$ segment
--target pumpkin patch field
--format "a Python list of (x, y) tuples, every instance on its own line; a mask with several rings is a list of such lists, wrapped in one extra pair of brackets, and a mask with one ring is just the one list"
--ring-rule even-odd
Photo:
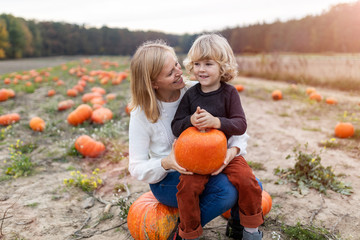
[[(150, 191), (149, 186), (128, 176), (128, 104), (130, 97), (129, 57), (79, 57), (64, 61), (37, 60), (33, 68), (30, 60), (14, 61), (9, 71), (4, 70), (8, 63), (0, 61), (0, 239), (49, 240), (77, 239), (110, 240), (133, 239), (128, 227), (137, 231), (145, 224), (137, 218), (146, 212), (146, 204), (138, 201), (140, 212), (135, 207), (129, 212), (131, 204)], [(360, 93), (349, 92), (257, 78), (239, 77), (229, 83), (242, 87), (239, 93), (247, 120), (249, 140), (245, 158), (262, 184), (263, 188), (271, 197), (271, 209), (266, 209), (265, 223), (259, 229), (264, 232), (264, 239), (299, 239), (300, 231), (305, 231), (308, 236), (315, 234), (318, 238), (305, 237), (301, 239), (360, 239)], [(222, 215), (205, 226), (203, 239), (230, 239), (225, 236), (226, 220)], [(156, 219), (163, 225), (173, 217), (162, 215), (147, 218)], [(152, 197), (150, 205), (158, 205)], [(140, 231), (136, 236), (145, 235)]]

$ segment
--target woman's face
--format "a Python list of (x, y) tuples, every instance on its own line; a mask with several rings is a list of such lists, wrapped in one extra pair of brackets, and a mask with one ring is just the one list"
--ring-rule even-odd
[(165, 63), (162, 69), (162, 70), (157, 78), (154, 83), (153, 86), (158, 92), (169, 92), (175, 91), (181, 89), (185, 86), (185, 84), (182, 77), (182, 71), (181, 66), (176, 59), (170, 52), (167, 56)]

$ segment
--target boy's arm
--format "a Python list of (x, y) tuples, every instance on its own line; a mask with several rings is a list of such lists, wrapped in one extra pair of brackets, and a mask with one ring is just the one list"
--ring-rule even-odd
[(183, 131), (192, 126), (191, 121), (191, 117), (192, 113), (190, 111), (190, 104), (189, 99), (187, 94), (186, 93), (180, 102), (171, 124), (172, 130), (173, 133), (175, 137), (179, 137), (179, 136)]
[(229, 117), (219, 117), (221, 124), (220, 130), (224, 132), (227, 135), (241, 135), (245, 133), (247, 128), (247, 124), (245, 114), (242, 107), (239, 95), (235, 88), (233, 88), (231, 92), (231, 94), (229, 98), (229, 104), (227, 104), (227, 109), (226, 109), (228, 116)]

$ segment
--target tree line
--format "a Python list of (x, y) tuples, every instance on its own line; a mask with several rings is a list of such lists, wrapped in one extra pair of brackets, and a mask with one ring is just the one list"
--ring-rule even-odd
[[(106, 27), (96, 28), (61, 22), (38, 22), (34, 20), (27, 20), (8, 14), (0, 14), (0, 59), (10, 59), (28, 57), (35, 57), (69, 55), (131, 55), (143, 41), (158, 39), (164, 39), (180, 53), (186, 53), (194, 40), (200, 34), (191, 34), (177, 35), (151, 31), (131, 31), (127, 29), (111, 28)], [(298, 20), (292, 20), (284, 22), (278, 21), (269, 24), (259, 23), (253, 25), (224, 29), (217, 31), (227, 38), (235, 53), (239, 54), (250, 52), (254, 53), (263, 52), (290, 52), (311, 53), (332, 52), (349, 53), (360, 52), (360, 19), (359, 15), (360, 9), (360, 1), (353, 3), (339, 4), (332, 7), (327, 11), (317, 16), (310, 15)]]

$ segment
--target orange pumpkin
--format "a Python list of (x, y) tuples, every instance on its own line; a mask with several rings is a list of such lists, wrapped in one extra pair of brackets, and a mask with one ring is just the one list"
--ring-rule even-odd
[(263, 190), (262, 193), (262, 206), (263, 214), (264, 216), (268, 214), (270, 212), (272, 205), (272, 199), (269, 193)]
[(335, 136), (341, 138), (348, 138), (353, 136), (355, 132), (355, 130), (353, 124), (349, 122), (339, 122), (335, 127)]
[(310, 95), (314, 92), (316, 92), (316, 89), (312, 87), (308, 87), (306, 90), (306, 94), (309, 95)]
[(102, 97), (103, 96), (99, 93), (95, 92), (90, 92), (92, 93), (86, 93), (82, 96), (82, 100), (84, 103), (89, 102), (94, 98), (98, 97)]
[(15, 97), (15, 91), (12, 89), (4, 89), (7, 91), (8, 97), (8, 98), (12, 98)]
[(8, 99), (9, 96), (7, 90), (5, 89), (0, 89), (0, 102), (3, 101), (9, 100)]
[(9, 78), (5, 78), (3, 82), (5, 83), (3, 84), (7, 84), (7, 85), (11, 83), (11, 79)]
[(107, 102), (102, 98), (104, 97), (94, 97), (96, 98), (92, 98), (90, 101), (90, 103), (94, 105), (95, 104), (103, 105)]
[(116, 98), (116, 94), (112, 93), (108, 93), (110, 94), (107, 94), (105, 98), (106, 98), (106, 100), (110, 101), (115, 99)]
[(131, 106), (129, 105), (131, 104), (127, 104), (125, 108), (125, 111), (127, 115), (131, 115), (130, 114), (132, 110)]
[(47, 96), (50, 97), (55, 95), (56, 93), (54, 89), (52, 89), (48, 91)]
[(336, 105), (338, 103), (336, 99), (332, 97), (328, 97), (327, 99), (326, 97), (326, 103), (330, 105)]
[(69, 100), (65, 100), (58, 103), (58, 111), (62, 111), (70, 108), (74, 105), (74, 101), (70, 99)]
[(314, 100), (318, 102), (320, 102), (322, 100), (322, 96), (318, 93), (316, 92), (314, 92), (310, 94), (309, 98), (310, 100)]
[(92, 114), (91, 118), (94, 123), (102, 124), (112, 119), (113, 115), (112, 111), (109, 109), (104, 107), (100, 107), (93, 111)]
[(234, 86), (238, 92), (240, 92), (244, 90), (244, 86), (240, 84), (236, 84), (238, 85), (234, 85)]
[(174, 151), (177, 163), (181, 166), (189, 171), (200, 174), (209, 174), (213, 172), (218, 169), (222, 165), (226, 155), (227, 149), (227, 140), (223, 132), (215, 129), (211, 129), (205, 132), (201, 132), (196, 127), (190, 127), (182, 132), (182, 133), (177, 140), (175, 146)]
[(105, 150), (105, 147), (103, 143), (95, 140), (92, 138), (86, 135), (81, 135), (83, 136), (78, 137), (75, 142), (75, 146), (76, 150), (84, 156), (89, 157), (97, 157), (102, 154)]
[(29, 125), (32, 130), (42, 132), (45, 128), (45, 122), (42, 118), (38, 117), (34, 117), (30, 120)]
[[(267, 193), (264, 189), (262, 192), (262, 207), (263, 215), (265, 216), (270, 212), (272, 205), (272, 199), (268, 192)], [(230, 209), (221, 215), (225, 218), (228, 219), (231, 217), (231, 211)]]
[(0, 118), (0, 125), (6, 126), (17, 122), (20, 120), (20, 115), (16, 113), (11, 113), (9, 114), (1, 115)]
[(166, 240), (169, 236), (174, 227), (176, 226), (177, 220), (179, 216), (177, 208), (172, 208), (160, 203), (154, 196), (151, 191), (150, 191), (140, 196), (130, 207), (127, 218), (127, 223), (129, 231), (134, 240), (145, 240), (149, 239), (154, 240)]
[(275, 100), (281, 100), (282, 98), (282, 94), (281, 90), (274, 90), (272, 93), (272, 99)]
[(98, 87), (93, 87), (92, 89), (91, 87), (91, 92), (96, 92), (101, 94), (102, 95), (106, 94), (106, 90), (104, 88)]
[(67, 120), (69, 124), (76, 126), (91, 118), (92, 113), (92, 109), (89, 105), (85, 104), (81, 104), (72, 112), (68, 115)]
[(61, 80), (59, 80), (56, 82), (56, 86), (61, 86), (65, 85), (65, 82)]
[(67, 92), (67, 96), (74, 97), (76, 97), (78, 95), (78, 91), (75, 89), (68, 89)]
[(74, 86), (73, 89), (77, 90), (78, 93), (82, 93), (84, 91), (84, 87), (82, 85), (78, 84)]

